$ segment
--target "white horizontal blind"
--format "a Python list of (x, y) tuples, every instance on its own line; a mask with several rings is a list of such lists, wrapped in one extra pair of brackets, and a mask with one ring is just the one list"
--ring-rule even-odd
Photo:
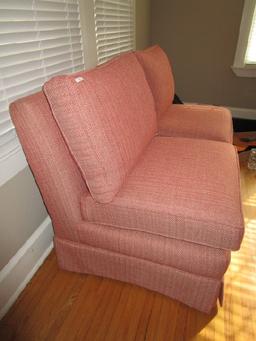
[(54, 75), (68, 73), (80, 70), (84, 67), (80, 27), (79, 11), (78, 0), (0, 0), (0, 161), (15, 153), (20, 147), (8, 110), (9, 104), (16, 99), (40, 90), (44, 82)]
[(249, 37), (248, 42), (245, 59), (245, 64), (256, 64), (256, 4), (255, 6), (254, 13), (253, 17), (252, 24)]
[(102, 63), (114, 56), (126, 51), (134, 49), (135, 41), (134, 37), (135, 31), (134, 8), (134, 0), (94, 0), (94, 12), (95, 20), (96, 40), (98, 63)]

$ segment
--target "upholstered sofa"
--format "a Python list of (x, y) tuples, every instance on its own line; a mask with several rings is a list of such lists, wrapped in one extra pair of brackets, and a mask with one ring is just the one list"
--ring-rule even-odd
[(43, 91), (18, 100), (11, 105), (12, 118), (25, 153), (52, 220), (55, 232), (54, 242), (59, 266), (66, 270), (103, 276), (132, 283), (159, 292), (204, 312), (209, 313), (223, 292), (223, 277), (229, 264), (231, 251), (239, 249), (244, 230), (240, 196), (239, 169), (237, 154), (232, 144), (232, 123), (229, 111), (222, 107), (172, 104), (174, 85), (171, 67), (167, 57), (160, 47), (155, 46), (144, 51), (126, 53), (92, 70), (52, 78), (44, 86)]

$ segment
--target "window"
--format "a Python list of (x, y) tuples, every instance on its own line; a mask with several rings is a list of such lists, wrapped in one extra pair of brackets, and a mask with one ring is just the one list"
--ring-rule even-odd
[(99, 64), (104, 62), (116, 55), (120, 54), (120, 53), (134, 49), (135, 45), (135, 21), (134, 16), (135, 12), (134, 7), (134, 0), (94, 0), (94, 12), (95, 22), (96, 40), (97, 56)]
[(1, 170), (0, 177), (0, 184), (6, 181), (27, 165), (8, 111), (9, 104), (16, 99), (40, 90), (43, 83), (52, 76), (81, 70), (84, 66), (81, 38), (79, 12), (78, 0), (0, 0), (0, 166)]
[(253, 18), (250, 32), (248, 42), (245, 58), (245, 63), (248, 64), (256, 64), (256, 5), (255, 5)]
[(246, 77), (256, 77), (256, 0), (245, 0), (244, 4), (244, 8), (241, 22), (239, 36), (235, 58), (234, 64), (232, 68), (237, 76)]

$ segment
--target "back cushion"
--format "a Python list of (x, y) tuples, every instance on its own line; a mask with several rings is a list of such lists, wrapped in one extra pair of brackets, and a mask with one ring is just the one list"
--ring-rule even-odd
[(155, 102), (158, 117), (160, 117), (168, 108), (172, 102), (174, 97), (174, 81), (171, 66), (167, 56), (163, 50), (158, 46), (156, 45), (143, 51), (138, 51), (135, 53), (145, 72), (147, 80), (149, 84), (153, 94)]
[(88, 72), (83, 71), (72, 75), (54, 77), (44, 85), (44, 91), (50, 104), (53, 114), (70, 150), (80, 169), (87, 184), (91, 194), (96, 201), (103, 203), (110, 202), (121, 187), (127, 175), (141, 154), (156, 132), (156, 116), (152, 94), (145, 78), (144, 72), (133, 53), (128, 53)]

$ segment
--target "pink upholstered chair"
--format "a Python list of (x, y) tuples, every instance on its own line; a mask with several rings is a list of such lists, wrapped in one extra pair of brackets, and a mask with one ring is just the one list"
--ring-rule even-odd
[[(170, 109), (171, 96), (166, 92), (165, 85), (170, 88), (163, 76), (171, 79), (171, 74), (163, 74), (163, 65), (158, 64), (160, 77), (156, 79), (157, 85), (162, 78), (161, 92), (154, 93), (153, 78), (148, 79), (147, 70), (141, 66), (134, 53), (127, 53), (91, 71), (55, 77), (44, 85), (44, 91), (18, 100), (11, 105), (12, 118), (29, 163), (42, 194), (45, 203), (53, 222), (55, 233), (54, 242), (59, 265), (62, 269), (108, 277), (136, 284), (157, 291), (209, 314), (222, 292), (224, 274), (229, 264), (231, 250), (239, 249), (244, 230), (241, 209), (239, 179), (239, 167), (235, 148), (228, 142), (230, 130), (216, 131), (215, 141), (210, 140), (210, 136), (195, 134), (198, 139), (177, 132), (176, 138), (172, 127), (170, 136), (159, 136), (157, 124), (160, 102), (157, 98), (165, 95), (166, 109)], [(198, 125), (207, 124), (201, 117), (201, 108), (194, 117)], [(158, 69), (155, 61), (152, 74)]]

